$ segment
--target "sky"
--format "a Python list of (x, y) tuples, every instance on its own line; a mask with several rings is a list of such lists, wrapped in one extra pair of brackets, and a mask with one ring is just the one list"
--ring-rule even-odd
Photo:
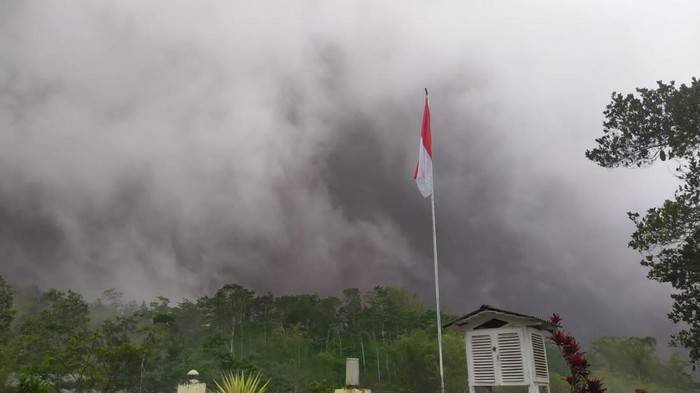
[(433, 302), (433, 287), (430, 203), (421, 197), (411, 177), (415, 163), (425, 86), (431, 93), (438, 247), (443, 310), (460, 315), (485, 304), (542, 316), (558, 311), (572, 331), (588, 338), (603, 335), (654, 335), (664, 343), (675, 328), (668, 318), (671, 288), (649, 280), (636, 252), (625, 247), (634, 228), (625, 213), (659, 205), (677, 186), (670, 166), (611, 170), (598, 167), (583, 156), (602, 133), (603, 111), (613, 91), (630, 92), (636, 87), (653, 87), (656, 80), (688, 82), (700, 67), (699, 3), (692, 1), (643, 2), (479, 1), (246, 1), (6, 1), (0, 2), (0, 273), (18, 286), (76, 288), (91, 296), (114, 287), (139, 300), (164, 295), (175, 299), (209, 294), (224, 283), (235, 282), (262, 292), (338, 294), (345, 287), (401, 286)]

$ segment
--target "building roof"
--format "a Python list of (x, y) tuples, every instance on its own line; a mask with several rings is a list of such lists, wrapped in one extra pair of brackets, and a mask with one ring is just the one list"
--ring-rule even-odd
[(503, 316), (521, 320), (529, 326), (552, 332), (554, 330), (555, 326), (548, 321), (532, 316), (509, 311), (501, 309), (488, 305), (482, 305), (480, 308), (465, 315), (457, 318), (443, 325), (443, 328), (450, 328), (460, 330), (464, 330), (466, 325), (468, 325), (476, 319), (484, 316), (488, 314), (493, 314), (494, 317)]

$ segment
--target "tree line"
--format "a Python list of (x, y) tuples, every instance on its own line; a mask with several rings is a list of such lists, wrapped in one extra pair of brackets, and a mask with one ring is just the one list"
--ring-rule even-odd
[[(20, 392), (59, 392), (63, 389), (76, 392), (172, 392), (190, 369), (198, 369), (201, 379), (211, 385), (225, 371), (259, 372), (270, 380), (270, 393), (326, 393), (343, 386), (345, 357), (360, 358), (361, 384), (378, 392), (435, 392), (439, 388), (434, 312), (413, 294), (400, 288), (377, 287), (365, 292), (353, 288), (345, 289), (338, 297), (307, 294), (278, 296), (268, 293), (260, 294), (236, 284), (225, 285), (210, 295), (174, 302), (162, 296), (150, 302), (128, 302), (117, 290), (107, 290), (97, 299), (88, 302), (80, 293), (70, 290), (14, 289), (0, 276), (0, 390)], [(593, 342), (590, 352), (599, 371), (611, 373), (623, 383), (664, 387), (666, 392), (687, 392), (697, 388), (687, 371), (689, 363), (678, 356), (665, 363), (656, 357), (655, 342), (650, 339), (601, 338)], [(449, 392), (466, 392), (465, 342), (460, 335), (448, 332), (444, 336), (446, 383)], [(553, 393), (567, 392), (558, 379), (565, 375), (560, 356), (549, 348)]]

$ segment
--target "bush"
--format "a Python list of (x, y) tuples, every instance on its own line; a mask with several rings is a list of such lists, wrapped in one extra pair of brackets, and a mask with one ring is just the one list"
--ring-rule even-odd
[(20, 375), (19, 380), (17, 392), (20, 393), (51, 393), (51, 386), (38, 376), (32, 375)]

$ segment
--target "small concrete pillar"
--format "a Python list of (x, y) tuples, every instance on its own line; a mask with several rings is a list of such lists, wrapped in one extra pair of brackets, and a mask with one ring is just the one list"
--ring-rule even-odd
[(186, 383), (178, 385), (177, 389), (177, 393), (206, 393), (206, 384), (198, 381), (197, 378), (200, 374), (195, 370), (190, 370), (187, 374), (188, 379)]
[(355, 387), (359, 386), (359, 358), (346, 358), (346, 386), (351, 387)]
[(363, 389), (359, 387), (359, 358), (346, 358), (346, 372), (345, 387), (340, 389), (335, 389), (334, 393), (371, 393), (371, 389)]

